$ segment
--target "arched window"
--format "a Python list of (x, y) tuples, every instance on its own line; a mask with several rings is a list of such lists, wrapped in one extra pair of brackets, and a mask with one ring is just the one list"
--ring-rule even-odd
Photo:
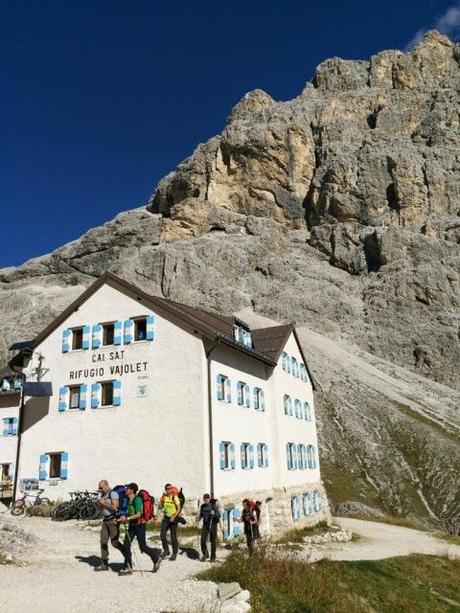
[(282, 370), (286, 372), (288, 372), (288, 367), (289, 357), (287, 353), (286, 352), (282, 352)]
[(309, 403), (306, 401), (304, 404), (304, 419), (307, 421), (311, 421), (311, 411)]
[(312, 469), (316, 468), (316, 456), (315, 447), (311, 444), (307, 446), (307, 453), (308, 469)]
[(299, 372), (298, 363), (295, 357), (293, 357), (292, 356), (291, 361), (292, 374), (297, 378), (299, 377)]
[(301, 402), (297, 399), (296, 398), (294, 405), (295, 403), (295, 417), (301, 419), (302, 419), (302, 409)]
[(291, 497), (291, 511), (292, 519), (296, 521), (301, 518), (300, 517), (301, 512), (300, 507), (300, 501), (298, 496), (295, 496)]
[(292, 416), (293, 412), (292, 411), (292, 401), (289, 395), (285, 394), (287, 395), (284, 395), (284, 411), (285, 415), (290, 416)]
[(321, 509), (321, 493), (317, 490), (316, 489), (313, 493), (313, 507), (315, 512), (319, 512)]
[(303, 382), (307, 382), (308, 380), (307, 372), (305, 364), (301, 363), (300, 364), (300, 375), (301, 379)]
[(305, 516), (309, 516), (313, 511), (312, 497), (311, 493), (304, 493), (303, 496), (303, 512)]
[(254, 407), (256, 410), (265, 411), (265, 397), (264, 392), (261, 388), (255, 387), (254, 390)]

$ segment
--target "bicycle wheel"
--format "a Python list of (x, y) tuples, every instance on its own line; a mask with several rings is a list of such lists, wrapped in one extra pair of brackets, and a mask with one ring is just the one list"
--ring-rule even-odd
[(79, 519), (84, 520), (88, 520), (93, 519), (96, 515), (98, 511), (96, 504), (93, 502), (88, 500), (88, 501), (84, 503), (80, 509), (79, 515)]
[(74, 503), (70, 502), (64, 512), (64, 518), (65, 520), (69, 520), (78, 518), (79, 511), (79, 507)]
[(20, 499), (15, 501), (11, 507), (10, 511), (13, 516), (18, 516), (23, 514), (25, 510), (25, 504), (24, 500)]
[(67, 510), (70, 504), (69, 502), (62, 502), (54, 509), (53, 514), (53, 519), (56, 521), (63, 521), (67, 519)]

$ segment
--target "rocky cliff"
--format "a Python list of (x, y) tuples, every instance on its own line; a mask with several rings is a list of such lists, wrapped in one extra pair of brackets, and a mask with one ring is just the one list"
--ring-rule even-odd
[(145, 208), (129, 211), (49, 255), (29, 261), (19, 268), (0, 270), (1, 353), (6, 356), (7, 343), (33, 335), (104, 270), (110, 270), (153, 293), (220, 312), (241, 312), (249, 322), (262, 317), (296, 321), (319, 388), (317, 401), (324, 477), (333, 502), (356, 499), (390, 512), (409, 514), (423, 520), (444, 522), (459, 515), (460, 433), (460, 348), (459, 273), (460, 269), (459, 124), (460, 49), (445, 37), (432, 31), (409, 54), (386, 50), (367, 61), (327, 60), (317, 68), (314, 78), (294, 101), (277, 102), (260, 89), (249, 93), (231, 110), (224, 132), (197, 148), (191, 157), (161, 181)]

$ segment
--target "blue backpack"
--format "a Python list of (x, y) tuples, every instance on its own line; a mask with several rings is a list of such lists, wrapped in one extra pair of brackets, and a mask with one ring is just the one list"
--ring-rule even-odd
[(111, 489), (118, 494), (119, 498), (119, 504), (118, 509), (114, 512), (114, 516), (119, 517), (123, 516), (127, 516), (128, 512), (128, 503), (129, 501), (127, 495), (127, 488), (123, 485), (118, 485)]

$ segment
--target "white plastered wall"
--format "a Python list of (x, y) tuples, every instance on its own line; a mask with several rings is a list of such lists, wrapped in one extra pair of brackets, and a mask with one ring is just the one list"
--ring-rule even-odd
[[(96, 488), (98, 480), (106, 477), (112, 485), (134, 481), (158, 497), (166, 481), (182, 486), (187, 496), (199, 496), (208, 485), (205, 469), (208, 456), (207, 419), (207, 398), (205, 382), (205, 359), (202, 339), (155, 313), (155, 340), (136, 342), (131, 344), (62, 353), (62, 335), (65, 328), (122, 320), (153, 313), (148, 307), (108, 285), (103, 285), (74, 313), (36, 348), (32, 362), (27, 368), (30, 374), (36, 366), (39, 352), (44, 356), (43, 366), (49, 370), (43, 380), (52, 382), (54, 396), (49, 399), (37, 398), (27, 400), (20, 460), (20, 478), (38, 478), (40, 454), (64, 451), (69, 453), (68, 479), (40, 482), (51, 499), (67, 497), (69, 491)], [(88, 408), (58, 412), (59, 388), (68, 384), (87, 383), (90, 389), (94, 381), (122, 379), (122, 401), (120, 407), (92, 409), (88, 393)], [(96, 366), (105, 368), (105, 375), (70, 380), (69, 373)], [(135, 373), (110, 375), (110, 366), (132, 364)], [(136, 397), (139, 384), (147, 384), (149, 393), (144, 397)], [(137, 373), (137, 363), (142, 365)], [(103, 355), (103, 361), (96, 361)]]

